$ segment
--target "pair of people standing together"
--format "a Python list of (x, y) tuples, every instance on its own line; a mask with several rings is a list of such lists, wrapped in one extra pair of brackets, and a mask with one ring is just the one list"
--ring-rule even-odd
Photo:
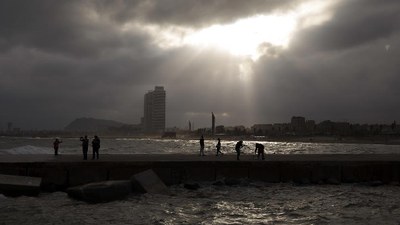
[[(96, 158), (99, 159), (99, 158), (100, 140), (98, 136), (95, 135), (93, 140), (92, 141), (92, 145), (93, 153), (92, 160)], [(82, 143), (83, 159), (86, 160), (87, 160), (87, 156), (89, 145), (89, 140), (85, 134), (85, 137), (81, 137), (80, 140)]]
[[(205, 156), (204, 151), (204, 147), (205, 147), (204, 143), (204, 139), (203, 134), (200, 139), (200, 156)], [(217, 151), (216, 155), (217, 157), (220, 153), (222, 155), (223, 153), (219, 150), (221, 149), (221, 145), (220, 138), (218, 138), (218, 142), (216, 146)]]

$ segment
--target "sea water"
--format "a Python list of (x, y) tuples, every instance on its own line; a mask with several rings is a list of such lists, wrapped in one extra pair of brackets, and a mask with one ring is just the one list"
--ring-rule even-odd
[[(245, 153), (254, 153), (255, 143), (258, 142), (265, 145), (266, 154), (362, 154), (400, 154), (400, 145), (370, 144), (324, 143), (300, 142), (277, 142), (255, 141), (244, 141), (245, 147), (241, 150)], [(102, 138), (100, 152), (103, 154), (194, 154), (199, 154), (199, 140), (169, 139), (128, 138)], [(5, 137), (0, 137), (0, 154), (53, 154), (54, 152), (52, 145), (54, 138), (37, 138)], [(62, 138), (59, 151), (62, 154), (81, 154), (81, 143), (78, 138)], [(235, 153), (235, 147), (236, 141), (227, 141), (221, 140), (221, 151), (225, 153)], [(205, 152), (214, 154), (216, 150), (215, 146), (218, 142), (215, 140), (205, 140)]]
[[(181, 185), (170, 186), (171, 196), (150, 194), (132, 195), (125, 199), (106, 203), (90, 204), (69, 198), (65, 192), (42, 193), (37, 197), (7, 197), (0, 194), (0, 224), (143, 224), (396, 224), (400, 224), (400, 186), (395, 184), (373, 187), (363, 184), (321, 185), (298, 186), (290, 183), (281, 183), (275, 184), (245, 181), (236, 186), (216, 185), (209, 183), (200, 183), (200, 190), (187, 190)], [(107, 154), (168, 154), (172, 153), (191, 154), (198, 154), (199, 148), (198, 140), (129, 139), (107, 138), (102, 139), (101, 152)], [(288, 154), (378, 154), (387, 153), (398, 154), (399, 145), (360, 144), (317, 143), (262, 142), (266, 147), (267, 153)], [(0, 139), (0, 154), (43, 154), (53, 154), (52, 144), (53, 138), (4, 138)], [(80, 154), (80, 141), (75, 138), (64, 138), (60, 148), (61, 154)], [(222, 141), (223, 152), (233, 153), (235, 141)], [(205, 144), (207, 153), (215, 152), (216, 140), (207, 140)], [(253, 153), (255, 141), (245, 141), (245, 153)]]
[(376, 187), (372, 187), (356, 184), (296, 186), (288, 183), (279, 184), (257, 183), (243, 183), (237, 186), (218, 186), (208, 183), (201, 183), (201, 188), (197, 190), (187, 190), (180, 185), (170, 186), (171, 195), (155, 195), (149, 194), (133, 195), (123, 200), (97, 204), (90, 204), (68, 198), (67, 194), (62, 192), (48, 193), (43, 193), (38, 197), (19, 197), (15, 198), (0, 196), (0, 224), (56, 224), (60, 225), (69, 224), (231, 224), (363, 224), (400, 224), (400, 187), (392, 185)]

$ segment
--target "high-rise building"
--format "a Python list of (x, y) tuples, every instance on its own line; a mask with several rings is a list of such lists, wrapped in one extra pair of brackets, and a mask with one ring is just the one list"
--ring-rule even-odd
[(306, 123), (305, 120), (305, 118), (300, 116), (293, 116), (291, 119), (291, 125), (294, 130), (295, 131), (297, 132), (304, 131)]
[(152, 132), (162, 132), (165, 130), (166, 118), (166, 93), (163, 86), (155, 86), (155, 90), (147, 92), (144, 96), (144, 116), (143, 123), (145, 131)]
[(13, 123), (12, 122), (8, 122), (7, 125), (7, 132), (11, 132), (13, 128)]
[(215, 117), (212, 111), (212, 125), (211, 129), (212, 131), (212, 135), (216, 134), (215, 133)]

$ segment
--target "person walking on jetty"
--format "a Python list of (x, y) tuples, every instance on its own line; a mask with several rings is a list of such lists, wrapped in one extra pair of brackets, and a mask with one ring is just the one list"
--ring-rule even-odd
[(217, 150), (216, 155), (217, 157), (220, 153), (222, 156), (223, 153), (219, 150), (221, 149), (221, 145), (220, 138), (218, 138), (218, 142), (216, 146), (216, 150)]
[(239, 159), (240, 155), (240, 151), (243, 146), (243, 141), (241, 140), (237, 142), (235, 148), (237, 155), (237, 160), (241, 160)]
[(203, 134), (200, 139), (200, 156), (205, 156), (204, 151), (204, 139)]
[(261, 154), (262, 157), (262, 160), (265, 160), (264, 153), (264, 148), (265, 148), (263, 144), (257, 143), (256, 142), (255, 154), (257, 154), (257, 159), (259, 159)]
[(82, 142), (82, 148), (83, 156), (83, 160), (87, 160), (87, 156), (89, 145), (89, 138), (88, 140), (87, 135), (85, 135), (83, 139), (83, 137), (80, 137), (80, 141)]
[(93, 155), (92, 160), (96, 158), (99, 159), (99, 155), (100, 143), (100, 138), (99, 140), (98, 136), (95, 135), (93, 140), (92, 141)]
[(53, 143), (54, 153), (54, 155), (58, 155), (58, 151), (60, 143), (62, 143), (62, 141), (60, 141), (57, 137)]

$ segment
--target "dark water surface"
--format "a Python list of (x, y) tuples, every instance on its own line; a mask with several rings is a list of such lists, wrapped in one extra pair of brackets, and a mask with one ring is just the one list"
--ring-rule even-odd
[(48, 193), (42, 194), (38, 197), (24, 197), (12, 198), (0, 196), (0, 224), (143, 224), (396, 224), (400, 223), (400, 187), (393, 185), (374, 187), (355, 184), (349, 185), (336, 185), (295, 186), (291, 184), (246, 183), (238, 186), (217, 186), (206, 183), (201, 183), (201, 189), (193, 191), (187, 190), (180, 185), (170, 187), (172, 196), (146, 194), (142, 195), (132, 195), (124, 200), (98, 204), (90, 204), (70, 199), (64, 192)]

